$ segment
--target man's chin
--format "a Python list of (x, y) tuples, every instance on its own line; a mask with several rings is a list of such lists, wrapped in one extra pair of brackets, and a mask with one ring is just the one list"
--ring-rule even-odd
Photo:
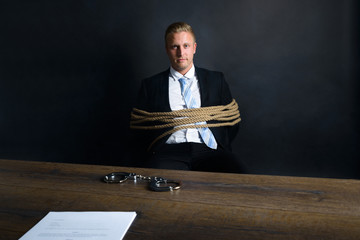
[(179, 72), (186, 70), (189, 66), (190, 65), (182, 64), (175, 64), (177, 65), (173, 66), (174, 69)]

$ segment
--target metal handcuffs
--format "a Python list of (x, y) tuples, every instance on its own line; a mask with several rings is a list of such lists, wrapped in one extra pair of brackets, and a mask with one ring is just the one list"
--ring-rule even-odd
[[(132, 180), (136, 182), (139, 178), (139, 180), (144, 180), (148, 182), (149, 182), (149, 188), (154, 191), (160, 192), (177, 190), (181, 188), (181, 181), (170, 180), (160, 177), (153, 177), (138, 175), (136, 173), (120, 172), (114, 172), (107, 175), (103, 178), (104, 182), (109, 183), (122, 183), (128, 180)], [(165, 184), (167, 186), (161, 186), (161, 184)]]

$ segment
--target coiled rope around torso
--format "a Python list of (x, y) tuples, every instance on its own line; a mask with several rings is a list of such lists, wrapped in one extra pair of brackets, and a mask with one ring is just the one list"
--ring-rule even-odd
[[(134, 107), (131, 115), (130, 128), (134, 129), (149, 130), (153, 130), (173, 127), (173, 129), (165, 132), (156, 138), (149, 146), (148, 150), (160, 139), (177, 131), (183, 129), (193, 128), (214, 127), (233, 126), (241, 121), (238, 105), (234, 99), (227, 105), (214, 106), (188, 109), (177, 110), (169, 112), (149, 112), (135, 108)], [(201, 122), (216, 121), (217, 123), (198, 124)], [(155, 124), (148, 124), (153, 123)]]

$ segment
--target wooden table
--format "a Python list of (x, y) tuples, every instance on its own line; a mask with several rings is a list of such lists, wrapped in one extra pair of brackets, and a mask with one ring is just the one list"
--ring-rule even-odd
[[(90, 165), (35, 162), (8, 160), (0, 160), (0, 239), (10, 240), (19, 238), (40, 220), (50, 211), (137, 211), (137, 216), (126, 235), (125, 240), (136, 239), (197, 239), (317, 239), (360, 239), (360, 180), (349, 180), (230, 174), (115, 167)], [(101, 181), (102, 176), (115, 171), (133, 172), (144, 175), (157, 175), (167, 178), (182, 180), (183, 186), (181, 190), (170, 192), (155, 192), (148, 190), (146, 182), (140, 183), (128, 182), (121, 184), (107, 184)]]

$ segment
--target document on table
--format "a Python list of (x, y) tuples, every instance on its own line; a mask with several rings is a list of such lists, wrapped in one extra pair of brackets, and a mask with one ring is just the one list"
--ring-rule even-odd
[(83, 240), (87, 239), (98, 240), (122, 240), (136, 216), (136, 212), (49, 212), (46, 216), (24, 235), (18, 240)]

